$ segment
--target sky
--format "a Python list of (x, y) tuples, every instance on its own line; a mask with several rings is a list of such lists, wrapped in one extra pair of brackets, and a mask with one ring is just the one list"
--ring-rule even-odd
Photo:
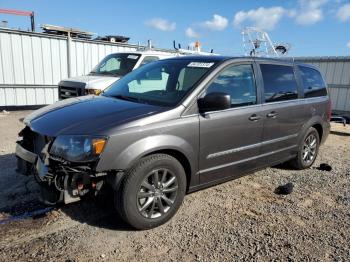
[[(258, 27), (267, 31), (273, 42), (289, 43), (291, 47), (289, 56), (341, 56), (350, 55), (350, 0), (275, 0), (257, 1), (220, 0), (182, 1), (150, 0), (146, 1), (136, 0), (131, 1), (117, 0), (113, 1), (75, 0), (46, 1), (42, 0), (0, 0), (0, 9), (15, 9), (35, 12), (36, 30), (40, 31), (40, 24), (50, 24), (77, 28), (96, 33), (101, 36), (114, 34), (127, 36), (131, 38), (129, 42), (146, 44), (148, 39), (152, 40), (153, 45), (162, 48), (172, 48), (173, 39), (181, 43), (183, 48), (191, 45), (197, 40), (201, 42), (202, 50), (207, 51), (214, 48), (214, 52), (224, 55), (244, 55), (241, 31), (246, 26)], [(27, 30), (30, 26), (29, 18), (0, 14), (0, 21), (6, 20), (10, 28), (19, 28)]]

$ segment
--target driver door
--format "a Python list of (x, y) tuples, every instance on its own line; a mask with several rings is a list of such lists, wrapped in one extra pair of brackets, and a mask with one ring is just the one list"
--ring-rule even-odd
[(199, 158), (200, 174), (200, 183), (204, 184), (229, 177), (239, 176), (244, 172), (251, 170), (259, 166), (258, 156), (260, 152), (260, 144), (262, 140), (263, 130), (263, 119), (260, 113), (261, 106), (258, 102), (258, 93), (256, 87), (253, 65), (249, 63), (231, 65), (223, 69), (207, 88), (204, 95), (214, 92), (223, 92), (231, 95), (231, 108), (226, 110), (207, 112), (200, 115), (200, 154)]

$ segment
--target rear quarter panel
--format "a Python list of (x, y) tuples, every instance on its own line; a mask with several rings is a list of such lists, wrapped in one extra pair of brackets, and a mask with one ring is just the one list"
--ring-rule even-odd
[(299, 141), (300, 142), (307, 130), (312, 126), (317, 125), (315, 124), (320, 124), (322, 127), (323, 132), (322, 133), (321, 143), (324, 143), (327, 138), (330, 131), (330, 124), (328, 120), (328, 110), (329, 98), (330, 97), (326, 96), (324, 97), (320, 97), (310, 98), (304, 99), (303, 104), (304, 104), (305, 112), (306, 113), (308, 117), (308, 121), (304, 123), (302, 127), (298, 137)]

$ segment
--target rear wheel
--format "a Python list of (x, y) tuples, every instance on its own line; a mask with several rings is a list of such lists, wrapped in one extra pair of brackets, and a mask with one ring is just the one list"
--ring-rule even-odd
[(185, 194), (186, 186), (186, 179), (185, 172), (181, 164), (174, 157), (164, 154), (155, 154), (141, 159), (132, 169), (128, 171), (120, 188), (115, 194), (115, 204), (118, 212), (125, 221), (132, 226), (138, 229), (144, 229), (156, 227), (166, 222), (176, 213), (182, 202)]
[(298, 154), (296, 158), (291, 161), (292, 166), (296, 168), (297, 169), (305, 169), (311, 167), (315, 160), (318, 154), (320, 141), (319, 140), (319, 135), (316, 129), (312, 127), (310, 127), (299, 146), (298, 150)]

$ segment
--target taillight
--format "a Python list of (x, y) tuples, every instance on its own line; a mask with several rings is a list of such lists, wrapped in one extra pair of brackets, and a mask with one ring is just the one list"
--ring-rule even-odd
[(328, 106), (327, 110), (328, 108), (327, 117), (328, 121), (332, 120), (331, 119), (332, 113), (332, 106), (331, 99), (329, 99), (328, 102)]

